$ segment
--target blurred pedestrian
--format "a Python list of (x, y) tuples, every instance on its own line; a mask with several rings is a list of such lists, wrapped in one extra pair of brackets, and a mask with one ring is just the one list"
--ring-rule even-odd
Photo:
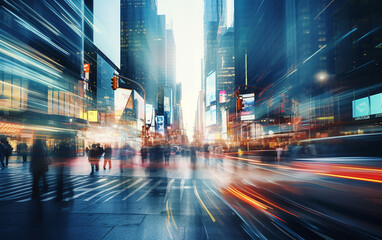
[(124, 166), (125, 168), (125, 164), (128, 158), (129, 145), (127, 144), (125, 144), (120, 150), (119, 154), (120, 156), (120, 170), (121, 174), (123, 171)]
[(9, 161), (9, 157), (12, 155), (13, 149), (11, 145), (10, 145), (8, 141), (5, 141), (5, 166), (8, 166)]
[(148, 152), (148, 147), (144, 145), (141, 147), (141, 155), (142, 163), (143, 163), (147, 160)]
[(100, 143), (97, 143), (96, 147), (97, 151), (97, 157), (98, 161), (96, 163), (96, 171), (100, 170), (99, 169), (99, 163), (104, 153), (104, 149), (101, 147)]
[(71, 154), (71, 150), (69, 145), (66, 139), (62, 139), (62, 140), (55, 150), (56, 159), (57, 179), (57, 193), (56, 200), (60, 201), (63, 197), (64, 191), (64, 176), (65, 166), (68, 161), (69, 161)]
[(85, 151), (86, 156), (88, 156), (89, 152), (89, 148), (87, 147), (86, 146)]
[(23, 162), (26, 162), (27, 160), (28, 147), (26, 143), (24, 142), (22, 143), (20, 143), (18, 150), (21, 156), (22, 156)]
[(104, 150), (104, 163), (103, 167), (105, 171), (107, 164), (108, 162), (109, 164), (109, 169), (111, 169), (111, 163), (112, 153), (112, 149), (110, 145), (106, 145), (106, 148)]
[(193, 170), (194, 169), (196, 168), (196, 159), (197, 161), (196, 154), (196, 148), (195, 146), (191, 146), (190, 149), (190, 156)]
[(284, 150), (283, 149), (280, 145), (277, 149), (276, 147), (277, 161), (279, 163), (281, 159), (281, 156)]
[(6, 148), (4, 143), (2, 142), (5, 140), (0, 139), (0, 162), (3, 168), (5, 168), (4, 162), (4, 158), (6, 154)]
[(46, 173), (48, 170), (48, 155), (44, 143), (41, 139), (36, 139), (32, 148), (31, 153), (31, 157), (30, 172), (32, 173), (33, 177), (32, 198), (35, 199), (40, 199), (39, 182), (42, 177), (44, 190), (47, 190), (48, 186), (46, 178)]
[(90, 175), (94, 175), (94, 172), (95, 170), (98, 171), (97, 166), (98, 166), (97, 163), (99, 161), (98, 156), (98, 152), (96, 144), (92, 144), (90, 151), (89, 149), (88, 160), (91, 165), (91, 171)]
[(169, 163), (169, 159), (171, 154), (171, 147), (169, 143), (167, 143), (164, 147), (164, 151), (165, 163), (167, 164)]

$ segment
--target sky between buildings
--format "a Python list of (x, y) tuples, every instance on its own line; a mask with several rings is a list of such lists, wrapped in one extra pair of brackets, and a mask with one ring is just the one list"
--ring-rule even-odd
[(201, 81), (201, 60), (203, 57), (203, 0), (158, 0), (158, 13), (166, 15), (166, 22), (169, 27), (172, 23), (172, 28), (174, 31), (174, 35), (176, 47), (176, 65), (177, 82), (181, 82), (183, 95), (182, 103), (184, 124), (188, 135), (192, 136), (195, 118), (195, 114), (198, 94), (200, 89)]

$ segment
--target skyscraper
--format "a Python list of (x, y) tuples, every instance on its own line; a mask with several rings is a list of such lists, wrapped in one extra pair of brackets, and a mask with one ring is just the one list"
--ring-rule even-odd
[[(157, 25), (158, 21), (157, 10), (157, 2), (154, 0), (121, 0), (121, 74), (139, 83), (145, 88), (147, 96), (147, 102), (154, 105), (154, 108), (157, 109), (157, 92), (159, 77), (158, 79), (157, 54), (157, 45), (155, 42), (157, 35)], [(132, 90), (137, 87), (131, 86)]]
[(176, 83), (176, 47), (174, 38), (174, 34), (172, 29), (166, 29), (166, 74), (167, 84), (173, 88), (175, 91)]
[(250, 91), (255, 92), (256, 96), (263, 91), (261, 99), (271, 99), (275, 105), (259, 101), (256, 110), (256, 119), (261, 118), (266, 118), (280, 113), (274, 109), (282, 103), (281, 95), (275, 96), (273, 89), (278, 86), (280, 79), (286, 74), (285, 19), (285, 5), (276, 0), (265, 1), (255, 0), (237, 0), (235, 3), (235, 64), (235, 87), (246, 85), (251, 87)]

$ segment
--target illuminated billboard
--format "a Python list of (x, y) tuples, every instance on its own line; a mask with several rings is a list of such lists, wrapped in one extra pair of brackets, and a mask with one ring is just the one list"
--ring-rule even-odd
[(144, 104), (144, 100), (140, 94), (136, 91), (134, 89), (133, 93), (134, 99), (134, 103), (136, 103), (136, 108), (135, 108), (138, 118), (138, 120), (142, 120), (143, 122), (144, 116), (145, 107)]
[(146, 104), (146, 123), (147, 125), (151, 125), (152, 124), (153, 112), (153, 105), (149, 104)]
[(250, 121), (255, 119), (255, 104), (254, 106), (255, 100), (255, 94), (253, 93), (249, 93), (251, 94), (242, 94), (241, 96), (243, 100), (242, 104), (242, 108), (240, 116), (242, 121)]
[(216, 72), (213, 72), (209, 74), (206, 79), (206, 106), (210, 106), (212, 102), (216, 101)]
[(206, 125), (209, 126), (216, 124), (216, 105), (212, 105), (214, 106), (211, 106), (209, 110), (206, 113)]
[[(114, 103), (115, 115), (115, 119), (117, 122), (121, 119), (122, 115), (125, 110), (126, 107), (130, 108), (131, 110), (133, 105), (132, 101), (131, 101), (128, 103), (129, 98), (131, 100), (130, 96), (131, 96), (132, 90), (117, 88), (119, 89), (115, 90), (115, 99)], [(132, 106), (128, 106), (131, 105), (132, 105)]]
[(226, 92), (224, 89), (223, 91), (219, 91), (219, 103), (225, 103), (226, 101)]
[(382, 114), (382, 93), (378, 93), (380, 94), (377, 94), (370, 96), (370, 114), (374, 115), (375, 114)]
[(369, 97), (365, 97), (360, 99), (354, 100), (352, 101), (353, 117), (353, 118), (362, 117), (370, 115), (370, 104)]
[(156, 129), (157, 133), (164, 135), (164, 116), (157, 116), (156, 119)]
[(91, 122), (98, 122), (98, 111), (88, 111), (87, 116), (88, 114), (88, 121)]

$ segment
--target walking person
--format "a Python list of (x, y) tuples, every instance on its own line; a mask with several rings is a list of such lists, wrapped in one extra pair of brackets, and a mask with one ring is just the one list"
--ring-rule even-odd
[(40, 180), (42, 177), (44, 190), (47, 190), (48, 187), (46, 177), (46, 173), (48, 170), (48, 156), (47, 151), (43, 142), (41, 139), (36, 139), (31, 151), (31, 157), (30, 172), (32, 173), (33, 177), (32, 198), (35, 199), (40, 199), (39, 183)]
[(104, 149), (101, 147), (100, 143), (97, 143), (96, 147), (97, 151), (97, 158), (96, 167), (96, 171), (99, 171), (99, 163), (104, 153)]
[(130, 153), (130, 146), (127, 144), (125, 144), (120, 150), (120, 171), (122, 174), (124, 167), (125, 169), (126, 163), (129, 160), (130, 156), (129, 157)]
[(90, 175), (92, 176), (94, 175), (94, 171), (96, 170), (99, 171), (96, 168), (98, 159), (96, 158), (98, 158), (97, 154), (98, 156), (98, 151), (96, 147), (97, 147), (96, 144), (92, 144), (90, 151), (89, 149), (88, 160), (91, 166), (91, 171)]
[(86, 146), (85, 153), (88, 158), (89, 151), (89, 148), (87, 147)]
[(106, 169), (107, 163), (109, 163), (109, 169), (111, 169), (111, 163), (112, 153), (112, 149), (110, 145), (106, 145), (106, 148), (104, 150), (104, 163), (103, 167), (105, 171)]
[(62, 140), (56, 149), (55, 153), (57, 174), (57, 193), (56, 200), (60, 202), (63, 198), (64, 192), (64, 176), (65, 166), (67, 162), (68, 162), (71, 155), (70, 147), (69, 147), (67, 142), (64, 140)]
[(171, 148), (169, 143), (167, 143), (164, 147), (164, 152), (165, 162), (168, 166), (169, 163), (169, 159), (171, 154)]
[(26, 143), (24, 142), (20, 144), (18, 150), (20, 153), (22, 157), (23, 161), (24, 162), (28, 161), (27, 160), (28, 147)]
[(141, 157), (142, 163), (145, 163), (147, 159), (148, 155), (148, 147), (144, 145), (142, 145), (141, 150)]
[(5, 140), (0, 139), (0, 161), (2, 168), (5, 168), (4, 159), (4, 158), (6, 154), (6, 148), (4, 143), (2, 142)]
[(9, 161), (9, 157), (12, 155), (13, 149), (11, 145), (10, 145), (8, 141), (6, 141), (5, 144), (5, 166), (8, 166)]
[(281, 158), (281, 154), (282, 155), (284, 150), (283, 149), (280, 145), (277, 149), (276, 147), (276, 152), (277, 158), (276, 156), (277, 162), (278, 163), (280, 163)]

